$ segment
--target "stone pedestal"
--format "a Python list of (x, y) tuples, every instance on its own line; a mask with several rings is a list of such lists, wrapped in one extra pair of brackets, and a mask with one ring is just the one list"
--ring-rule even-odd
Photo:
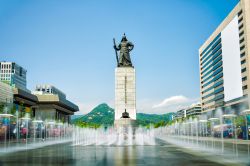
[(136, 93), (135, 74), (135, 69), (132, 67), (117, 67), (115, 70), (115, 121), (118, 120), (120, 120), (122, 116), (122, 113), (125, 112), (125, 108), (129, 115), (130, 118), (127, 119), (122, 121), (136, 120)]
[(137, 127), (137, 125), (136, 120), (135, 120), (128, 118), (122, 118), (114, 121), (114, 125), (116, 128), (121, 127)]

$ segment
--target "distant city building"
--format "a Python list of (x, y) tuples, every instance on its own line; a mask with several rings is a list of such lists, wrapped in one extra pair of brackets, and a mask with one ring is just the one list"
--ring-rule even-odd
[(51, 85), (38, 85), (35, 90), (31, 93), (36, 96), (38, 101), (36, 105), (31, 107), (34, 111), (34, 117), (36, 117), (36, 119), (42, 120), (46, 120), (50, 121), (59, 120), (63, 122), (69, 122), (70, 120), (70, 116), (74, 114), (74, 112), (79, 111), (79, 110), (78, 106), (71, 102), (66, 99), (66, 95), (61, 91), (55, 87)]
[(192, 116), (200, 115), (201, 113), (201, 105), (199, 104), (192, 104), (192, 105), (184, 109), (181, 109), (176, 112), (173, 116), (173, 119), (180, 119)]
[(186, 115), (187, 117), (191, 116), (200, 115), (201, 113), (201, 104), (194, 104), (192, 105), (186, 109)]
[(51, 85), (46, 85), (46, 84), (44, 85), (37, 85), (35, 91), (37, 94), (56, 94), (61, 98), (66, 99), (66, 96), (62, 91)]
[(27, 71), (25, 69), (13, 62), (0, 62), (0, 81), (8, 84), (12, 86), (20, 89), (27, 90), (26, 85), (26, 75)]
[(21, 117), (22, 112), (28, 111), (31, 117), (41, 120), (54, 121), (69, 122), (70, 116), (74, 114), (74, 112), (79, 111), (78, 106), (66, 99), (66, 95), (61, 91), (55, 87), (51, 85), (37, 85), (35, 90), (31, 93), (26, 87), (26, 75), (27, 71), (25, 69), (13, 62), (0, 62), (0, 104), (4, 104), (13, 103), (16, 105), (16, 109), (21, 112), (20, 115)]
[(13, 101), (13, 91), (11, 86), (7, 84), (0, 82), (0, 104), (3, 103), (12, 103)]
[(175, 119), (181, 119), (186, 117), (186, 109), (183, 109), (179, 110), (175, 113), (174, 118)]
[(249, 94), (250, 82), (249, 68), (250, 48), (250, 0), (241, 0), (207, 40), (199, 49), (200, 75), (200, 86), (202, 112), (206, 112), (209, 116), (213, 116), (218, 108), (222, 109), (225, 112), (229, 112), (233, 110), (237, 110), (237, 114), (241, 110), (248, 108), (247, 98)]

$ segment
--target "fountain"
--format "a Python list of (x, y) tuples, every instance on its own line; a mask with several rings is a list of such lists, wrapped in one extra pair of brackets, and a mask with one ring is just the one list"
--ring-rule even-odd
[[(10, 144), (10, 140), (11, 138), (10, 133), (11, 135), (10, 128), (10, 121), (11, 117), (15, 117), (13, 115), (5, 113), (6, 114), (0, 114), (0, 119), (3, 119), (3, 128), (2, 128), (4, 131), (4, 146), (6, 151), (7, 145), (7, 141), (8, 141), (8, 145)], [(8, 140), (7, 139), (8, 136)]]
[[(249, 140), (249, 134), (248, 119), (247, 118), (250, 114), (250, 110), (248, 109), (243, 111), (242, 110), (241, 115), (243, 115), (245, 118), (245, 128), (246, 140)], [(248, 147), (248, 157), (250, 157), (250, 154), (249, 141), (247, 145)]]

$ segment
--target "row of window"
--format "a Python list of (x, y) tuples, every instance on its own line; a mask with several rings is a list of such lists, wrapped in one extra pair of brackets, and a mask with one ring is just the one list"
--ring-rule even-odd
[[(203, 74), (207, 71), (208, 71), (209, 68), (212, 68), (210, 67), (216, 65), (216, 63), (220, 61), (222, 58), (222, 56), (218, 56), (220, 57), (216, 56), (218, 55), (218, 52), (220, 54), (218, 51), (215, 56), (216, 59), (213, 58), (209, 61), (209, 65), (207, 62), (206, 66), (209, 66), (200, 73)], [(211, 62), (213, 63), (210, 63)]]
[[(222, 67), (222, 61), (218, 62), (215, 66), (214, 65), (211, 71), (215, 71), (213, 74), (204, 79), (203, 79), (201, 83), (203, 84), (204, 83), (214, 76), (218, 74), (218, 73), (222, 71), (222, 68), (221, 65)], [(220, 66), (221, 68), (221, 69), (218, 69)]]
[(203, 100), (213, 95), (215, 95), (223, 91), (224, 91), (224, 87), (221, 87), (215, 90), (211, 93), (201, 98), (203, 99)]
[(221, 47), (221, 42), (219, 39), (219, 43), (212, 49), (210, 51), (208, 55), (205, 59), (201, 61), (201, 65), (203, 69), (205, 66), (204, 66), (206, 61), (208, 61), (210, 57), (214, 55)]
[(52, 89), (46, 88), (48, 89), (43, 88), (39, 89), (41, 88), (38, 88), (37, 91), (47, 92), (48, 93), (53, 93), (53, 89)]
[(0, 77), (11, 77), (11, 74), (0, 74)]
[(223, 84), (223, 82), (225, 81), (221, 80), (217, 82), (212, 86), (208, 88), (203, 91), (202, 90), (202, 94), (203, 94), (211, 90), (212, 89), (214, 89), (219, 86)]
[(216, 70), (214, 72), (210, 77), (213, 77), (214, 75), (214, 78), (202, 86), (202, 88), (206, 87), (207, 86), (213, 82), (217, 81), (217, 80), (223, 76), (223, 73), (222, 72), (223, 68), (221, 67)]
[(209, 50), (202, 56), (201, 60), (201, 64), (204, 63), (211, 53), (211, 50), (213, 54), (213, 51), (218, 45), (219, 44), (221, 43), (221, 38), (220, 38), (214, 43), (213, 44)]
[(203, 103), (203, 105), (206, 104), (208, 104), (214, 101), (216, 101), (224, 98), (224, 94), (218, 94), (220, 95), (216, 95), (214, 98)]
[[(211, 59), (209, 61), (208, 60), (206, 64), (203, 64), (205, 65), (201, 68), (206, 68), (204, 67), (208, 66), (208, 68), (210, 68), (216, 63), (220, 60), (217, 60), (222, 58), (222, 57), (221, 53), (222, 55), (222, 50), (221, 49), (219, 50), (212, 56), (211, 55)], [(203, 76), (201, 77), (204, 78), (207, 74), (206, 72), (206, 75), (204, 71), (204, 75), (202, 72)], [(211, 64), (210, 66), (210, 62), (213, 62), (212, 66)]]
[[(204, 55), (204, 54), (207, 50), (211, 48), (211, 45), (213, 45), (215, 41), (219, 38), (220, 38), (221, 34), (220, 32), (211, 43), (205, 48), (201, 54), (201, 56)], [(202, 61), (202, 58), (201, 59)]]
[(11, 73), (11, 70), (0, 70), (0, 73)]
[[(215, 101), (215, 102), (224, 98), (224, 94), (220, 94), (216, 96), (212, 99), (202, 103), (202, 105), (208, 104), (214, 101)], [(242, 90), (245, 90), (249, 87), (246, 85), (242, 87)], [(224, 90), (224, 89), (223, 88), (223, 90)], [(219, 93), (219, 92), (218, 91), (218, 93)]]
[(0, 78), (0, 80), (5, 80), (10, 81), (12, 79), (8, 78)]
[(11, 69), (11, 64), (2, 64), (1, 67), (1, 69)]

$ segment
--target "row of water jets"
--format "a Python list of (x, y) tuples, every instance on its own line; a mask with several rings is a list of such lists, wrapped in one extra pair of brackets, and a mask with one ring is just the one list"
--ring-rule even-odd
[[(185, 120), (176, 120), (173, 124), (155, 129), (155, 135), (159, 138), (176, 145), (197, 151), (202, 151), (205, 153), (215, 154), (222, 157), (227, 160), (240, 161), (244, 161), (248, 162), (250, 158), (249, 130), (249, 126), (248, 117), (250, 114), (250, 110), (244, 110), (239, 115), (231, 114), (225, 114), (221, 111), (217, 111), (217, 114), (213, 117), (209, 117), (206, 115), (201, 115), (194, 118), (189, 118)], [(244, 121), (240, 125), (235, 122), (239, 116), (243, 117)]]
[(83, 128), (65, 123), (50, 121), (35, 120), (30, 118), (20, 118), (17, 123), (12, 123), (11, 116), (3, 115), (0, 119), (3, 123), (0, 126), (0, 153), (12, 152), (22, 150), (29, 149), (33, 149), (48, 145), (62, 143), (67, 142), (71, 142), (75, 146), (102, 145), (116, 146), (137, 145), (155, 145), (154, 130), (141, 127), (134, 127), (128, 126), (124, 127), (101, 127), (96, 129), (94, 128)]
[(46, 120), (44, 121), (30, 118), (29, 116), (25, 116), (21, 118), (17, 118), (10, 114), (4, 113), (6, 114), (0, 114), (0, 153), (11, 152), (26, 149), (38, 148), (39, 147), (56, 143), (61, 143), (70, 140), (72, 140), (73, 126), (66, 123), (58, 122), (50, 120)]
[(101, 128), (96, 129), (90, 128), (86, 128), (74, 127), (73, 134), (73, 144), (78, 146), (78, 145), (82, 146), (95, 145), (102, 145), (117, 146), (138, 145), (155, 145), (155, 141), (154, 130), (141, 127), (133, 127), (129, 126), (123, 127), (125, 126), (121, 127), (117, 127)]

